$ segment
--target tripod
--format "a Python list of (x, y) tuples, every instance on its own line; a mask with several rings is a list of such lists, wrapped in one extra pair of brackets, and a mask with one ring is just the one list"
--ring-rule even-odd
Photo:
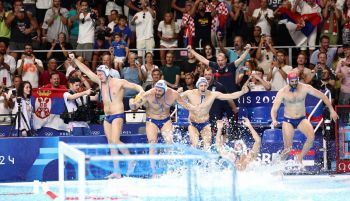
[(17, 96), (16, 100), (18, 108), (18, 109), (16, 113), (14, 118), (13, 123), (14, 124), (11, 129), (10, 133), (11, 135), (13, 130), (16, 126), (16, 121), (17, 123), (17, 137), (21, 137), (22, 135), (21, 131), (22, 117), (26, 126), (29, 130), (28, 129), (27, 135), (31, 136), (31, 130), (27, 121), (22, 111), (22, 98), (18, 97)]

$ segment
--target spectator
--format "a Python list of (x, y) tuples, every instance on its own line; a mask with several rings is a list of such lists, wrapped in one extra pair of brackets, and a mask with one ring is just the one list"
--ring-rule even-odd
[(191, 11), (191, 16), (194, 20), (195, 30), (195, 34), (194, 47), (203, 47), (203, 44), (207, 44), (211, 43), (211, 35), (212, 17), (214, 14), (215, 10), (213, 9), (211, 13), (210, 12), (206, 12), (206, 5), (205, 1), (197, 0), (196, 0), (194, 5)]
[[(62, 85), (60, 78), (61, 76), (59, 72), (57, 71), (52, 71), (50, 75), (50, 82), (47, 84), (42, 86), (42, 88), (57, 89), (67, 89), (65, 84), (64, 86), (63, 83)], [(65, 76), (64, 79), (66, 80)], [(67, 84), (67, 81), (66, 82)]]
[(278, 91), (282, 88), (288, 84), (287, 81), (287, 75), (292, 69), (292, 67), (288, 65), (286, 65), (286, 55), (285, 51), (281, 50), (278, 50), (276, 54), (276, 61), (273, 61), (270, 68), (267, 78), (267, 81), (271, 81), (271, 90), (274, 91)]
[(4, 41), (0, 41), (0, 82), (5, 86), (3, 87), (8, 87), (12, 86), (12, 82), (11, 78), (13, 75), (16, 69), (16, 62), (14, 58), (8, 54), (7, 53), (7, 45)]
[(70, 33), (69, 37), (69, 41), (73, 48), (76, 49), (77, 45), (77, 43), (79, 32), (79, 21), (75, 20), (78, 13), (78, 10), (80, 10), (80, 0), (77, 0), (75, 5), (70, 11), (69, 9), (68, 16), (68, 21), (69, 33)]
[[(111, 23), (112, 22), (114, 17), (117, 17), (118, 14), (123, 14), (123, 10), (121, 6), (122, 5), (118, 5), (118, 2), (121, 2), (117, 0), (118, 1), (112, 0), (108, 0), (106, 5), (105, 8), (105, 17), (106, 15), (108, 19)], [(113, 30), (113, 26), (111, 29)]]
[[(219, 46), (220, 50), (224, 53), (227, 58), (229, 58), (229, 63), (231, 63), (235, 61), (239, 58), (243, 56), (242, 55), (244, 52), (244, 47), (243, 38), (240, 36), (236, 36), (234, 39), (233, 44), (234, 48), (233, 50), (227, 49), (224, 48), (223, 44), (221, 39), (219, 39)], [(245, 61), (251, 58), (249, 52), (248, 55), (243, 57), (243, 61), (235, 67), (239, 67), (243, 65)]]
[(271, 37), (269, 36), (262, 36), (260, 41), (259, 46), (256, 52), (256, 58), (258, 62), (258, 66), (262, 68), (264, 71), (264, 75), (267, 75), (268, 73), (273, 60), (275, 59), (276, 51), (273, 46), (273, 42)]
[(113, 32), (115, 26), (117, 26), (119, 19), (118, 11), (116, 10), (111, 10), (110, 13), (110, 15), (108, 15), (108, 20), (109, 24), (108, 22), (107, 27), (109, 28), (110, 32)]
[(175, 12), (175, 22), (176, 22), (179, 27), (183, 21), (182, 21), (185, 11), (186, 13), (186, 8), (188, 1), (186, 0), (171, 0), (171, 6), (173, 10), (174, 8)]
[(111, 54), (105, 53), (102, 57), (102, 65), (103, 65), (107, 66), (109, 70), (109, 74), (112, 78), (116, 78), (120, 79), (121, 77), (119, 71), (120, 70), (121, 73), (123, 69), (115, 69), (115, 67), (113, 67), (113, 60), (111, 55), (113, 54)]
[(174, 89), (176, 89), (179, 87), (180, 81), (180, 67), (174, 65), (174, 55), (172, 52), (168, 52), (166, 55), (166, 64), (160, 68), (162, 72), (163, 76), (163, 78), (162, 79), (166, 81), (166, 84), (170, 87)]
[[(13, 50), (23, 50), (26, 43), (30, 43), (32, 42), (32, 38), (31, 33), (37, 30), (38, 25), (36, 20), (30, 12), (26, 12), (23, 7), (23, 4), (22, 0), (15, 0), (13, 4), (13, 12), (8, 14), (7, 18), (6, 19), (6, 24), (11, 30), (10, 45), (10, 49)], [(11, 56), (13, 56), (16, 60), (17, 58), (17, 53), (13, 52), (12, 51)]]
[(0, 34), (0, 41), (5, 41), (3, 42), (9, 43), (11, 34), (9, 27), (6, 26), (6, 19), (9, 13), (5, 11), (4, 6), (4, 4), (2, 0), (0, 2)]
[(254, 26), (253, 31), (253, 35), (251, 39), (249, 40), (249, 44), (251, 44), (253, 48), (251, 50), (250, 54), (252, 58), (256, 58), (256, 54), (257, 48), (259, 45), (261, 41), (262, 36), (261, 33), (261, 27), (257, 26)]
[(39, 84), (39, 73), (40, 73), (44, 70), (43, 65), (41, 60), (36, 58), (33, 52), (33, 49), (31, 44), (27, 44), (23, 47), (25, 48), (21, 58), (17, 62), (17, 71), (20, 76), (22, 76), (22, 80), (24, 81), (28, 81), (31, 83), (31, 87), (36, 88), (38, 88)]
[(180, 68), (180, 83), (183, 84), (185, 83), (183, 82), (187, 80), (186, 79), (185, 74), (190, 73), (194, 73), (196, 69), (197, 64), (197, 60), (196, 59), (192, 53), (188, 52), (187, 57), (188, 55), (188, 59), (183, 62)]
[(236, 75), (236, 83), (240, 88), (244, 85), (251, 75), (253, 70), (254, 71), (257, 67), (257, 63), (256, 60), (252, 59), (248, 60), (244, 63), (244, 66), (239, 67), (237, 72)]
[(14, 121), (16, 122), (16, 129), (20, 131), (21, 135), (25, 137), (29, 135), (32, 128), (33, 107), (31, 104), (32, 87), (30, 82), (26, 81), (25, 81), (20, 84), (17, 94), (18, 101), (14, 104), (14, 108), (12, 112), (13, 114), (17, 114), (19, 107), (17, 106), (21, 105), (21, 109), (22, 108), (20, 112), (23, 114), (24, 118), (21, 118), (20, 124), (19, 126), (18, 121)]
[[(321, 8), (315, 2), (315, 0), (308, 0), (304, 1), (300, 0), (296, 0), (294, 3), (294, 5), (292, 7), (292, 11), (300, 13), (301, 15), (305, 14), (309, 14), (316, 13), (321, 16)], [(303, 44), (301, 48), (301, 50), (305, 51), (308, 44), (310, 52), (311, 54), (315, 49), (316, 40), (317, 34), (317, 27), (315, 27), (312, 32), (307, 38), (307, 39)]]
[[(79, 20), (79, 30), (77, 44), (77, 49), (80, 50), (89, 50), (93, 49), (94, 38), (95, 30), (95, 22), (97, 18), (96, 14), (90, 10), (88, 0), (81, 0), (80, 2), (80, 6), (79, 10), (74, 18), (74, 20)], [(78, 55), (80, 55), (84, 57), (87, 61), (91, 61), (92, 57), (92, 52), (90, 51), (86, 51), (82, 52), (79, 52)]]
[(152, 83), (147, 85), (145, 88), (145, 91), (147, 91), (153, 88), (154, 86), (161, 78), (163, 76), (161, 70), (159, 68), (155, 68), (154, 70), (153, 68), (151, 75), (152, 73)]
[(145, 58), (145, 64), (141, 66), (142, 76), (143, 74), (143, 80), (145, 80), (145, 82), (143, 84), (144, 90), (145, 88), (145, 87), (153, 83), (153, 75), (152, 77), (153, 70), (158, 68), (158, 66), (153, 64), (153, 54), (151, 52), (147, 52)]
[(301, 52), (298, 54), (297, 61), (297, 67), (293, 69), (296, 70), (299, 76), (299, 80), (301, 83), (310, 84), (312, 80), (312, 77), (311, 70), (305, 66), (307, 61), (307, 57), (305, 53)]
[(268, 8), (268, 1), (266, 0), (261, 0), (260, 8), (255, 9), (252, 16), (252, 19), (254, 26), (258, 26), (261, 27), (262, 31), (262, 34), (269, 35), (270, 37), (271, 33), (271, 26), (273, 22), (274, 15), (272, 10)]
[(247, 36), (248, 30), (248, 14), (246, 8), (243, 7), (243, 5), (247, 5), (242, 3), (241, 4), (240, 0), (233, 0), (231, 1), (232, 5), (232, 11), (229, 12), (229, 13), (231, 20), (231, 31), (233, 35), (233, 37), (238, 36), (242, 36), (246, 42), (248, 39), (248, 34)]
[[(89, 104), (89, 97), (88, 97), (91, 93), (92, 92), (91, 88), (84, 91), (80, 92), (79, 91), (81, 84), (81, 80), (77, 78), (71, 78), (69, 81), (69, 91), (64, 93), (63, 96), (65, 104), (66, 109), (68, 113), (72, 113), (78, 110), (78, 106), (81, 106)], [(85, 136), (90, 135), (91, 131), (87, 122), (81, 121), (76, 121), (72, 120), (74, 121), (69, 121), (68, 126), (68, 131), (74, 136)]]
[(333, 98), (335, 97), (335, 88), (334, 90), (335, 82), (335, 76), (329, 68), (327, 68), (315, 67), (316, 75), (315, 75), (311, 85), (315, 88), (319, 90), (330, 90)]
[(337, 52), (337, 48), (330, 48), (329, 45), (329, 41), (330, 41), (328, 36), (325, 35), (320, 38), (320, 48), (312, 53), (311, 57), (310, 58), (310, 68), (313, 69), (317, 63), (319, 53), (321, 52), (325, 52), (327, 55), (327, 60), (326, 65), (330, 68), (332, 67), (334, 58), (335, 58)]
[(345, 58), (340, 61), (339, 61), (337, 66), (336, 71), (337, 78), (341, 81), (341, 85), (340, 90), (338, 103), (341, 105), (349, 105), (350, 103), (350, 45), (348, 44), (344, 45), (343, 44), (344, 53), (346, 56)]
[(193, 39), (195, 35), (195, 26), (193, 17), (191, 15), (191, 11), (193, 7), (193, 5), (192, 1), (186, 1), (185, 11), (182, 16), (181, 24), (181, 28), (183, 28), (183, 46), (186, 47), (189, 45), (193, 45)]
[[(47, 38), (47, 42), (51, 43), (58, 40), (59, 33), (63, 33), (67, 35), (68, 33), (68, 27), (67, 29), (68, 21), (68, 11), (66, 8), (62, 8), (61, 5), (61, 0), (53, 0), (53, 4), (52, 8), (48, 9), (45, 15), (44, 21), (42, 26), (43, 32), (43, 36)], [(64, 41), (68, 43), (68, 40)]]
[[(214, 13), (212, 20), (211, 27), (211, 42), (216, 45), (217, 43), (217, 32), (222, 34), (225, 32), (226, 28), (227, 27), (225, 27), (228, 14), (228, 10), (225, 3), (221, 1), (217, 0), (213, 0), (207, 5), (206, 10), (207, 12), (211, 12)], [(225, 37), (222, 38), (225, 40)]]
[(52, 7), (52, 1), (42, 0), (36, 0), (36, 18), (40, 27), (43, 23), (45, 16), (47, 10)]
[(131, 41), (134, 42), (135, 40), (136, 35), (135, 34), (136, 30), (136, 26), (132, 22), (133, 19), (136, 14), (137, 13), (142, 11), (143, 10), (141, 0), (128, 0), (126, 5), (129, 9), (128, 17), (129, 27), (132, 32), (132, 34)]
[(131, 23), (136, 25), (136, 39), (137, 49), (139, 49), (138, 54), (139, 59), (141, 62), (141, 59), (145, 53), (145, 52), (140, 50), (141, 49), (146, 49), (146, 53), (147, 52), (152, 52), (155, 45), (155, 43), (153, 35), (153, 30), (154, 20), (156, 16), (156, 15), (155, 11), (150, 8), (147, 2), (143, 1), (141, 1), (141, 3), (142, 11), (136, 13), (134, 17), (132, 19)]
[(11, 99), (15, 97), (17, 94), (18, 89), (20, 84), (22, 81), (21, 77), (17, 75), (13, 76), (13, 81), (12, 79), (13, 84), (12, 86), (7, 89), (9, 89), (7, 95), (8, 95), (8, 99), (11, 98)]
[(23, 6), (24, 6), (23, 8), (27, 11), (33, 14), (34, 18), (36, 15), (36, 0), (23, 0)]
[(1, 82), (0, 84), (0, 125), (9, 124), (11, 121), (10, 115), (11, 113), (11, 107), (10, 107), (12, 103), (7, 93), (5, 93), (5, 84), (4, 86)]
[(113, 48), (114, 58), (114, 64), (115, 68), (122, 70), (126, 57), (129, 53), (129, 49), (127, 43), (123, 40), (121, 32), (117, 32), (115, 35), (115, 40), (112, 42), (110, 47)]
[(212, 43), (209, 43), (204, 45), (204, 49), (202, 51), (202, 55), (207, 59), (210, 61), (211, 61), (215, 62), (217, 58), (216, 58), (215, 54), (216, 56), (216, 52), (215, 48)]
[(132, 32), (131, 31), (129, 27), (128, 25), (127, 27), (127, 17), (123, 15), (122, 14), (119, 18), (118, 24), (114, 27), (113, 31), (113, 35), (114, 35), (118, 32), (121, 32), (123, 40), (127, 42), (127, 43), (130, 48)]
[(340, 29), (338, 26), (339, 23), (338, 22), (341, 18), (341, 11), (337, 8), (336, 7), (336, 0), (328, 0), (326, 3), (325, 7), (322, 12), (323, 18), (323, 24), (321, 32), (321, 36), (325, 35), (329, 37), (331, 46), (332, 45), (336, 45), (338, 41), (338, 34)]
[(225, 53), (219, 53), (217, 56), (217, 60), (216, 62), (212, 62), (208, 60), (194, 51), (191, 47), (189, 47), (189, 51), (195, 56), (197, 60), (210, 67), (215, 71), (214, 75), (217, 81), (221, 83), (225, 86), (228, 93), (232, 93), (238, 90), (238, 86), (236, 85), (235, 78), (236, 66), (238, 66), (245, 58), (248, 54), (248, 52), (250, 49), (250, 45), (247, 45), (246, 48), (245, 52), (241, 55), (242, 56), (233, 62), (228, 64), (227, 65), (227, 60), (224, 54)]
[(50, 78), (52, 73), (57, 72), (57, 75), (58, 73), (60, 79), (60, 83), (63, 85), (67, 85), (67, 80), (65, 74), (62, 73), (57, 71), (57, 61), (53, 58), (51, 58), (48, 62), (47, 70), (43, 71), (40, 75), (39, 80), (39, 86), (43, 86), (49, 84), (50, 82)]
[(66, 50), (72, 50), (73, 48), (71, 44), (67, 42), (66, 35), (66, 34), (62, 32), (58, 34), (58, 40), (54, 39), (51, 43), (51, 45), (50, 49), (47, 53), (47, 59), (49, 59), (53, 58), (57, 59), (58, 64), (60, 65), (65, 61), (68, 56), (68, 51)]
[[(129, 67), (124, 67), (122, 73), (123, 79), (128, 80), (126, 81), (140, 85), (141, 85), (142, 79), (141, 64), (137, 62), (135, 62), (137, 57), (135, 53), (129, 53), (128, 59), (129, 63)], [(135, 96), (138, 92), (133, 90), (127, 89), (125, 89), (124, 96), (125, 97), (130, 97)]]
[(197, 81), (199, 77), (203, 77), (204, 76), (204, 72), (206, 68), (207, 68), (209, 67), (202, 62), (198, 62), (196, 66), (196, 68), (193, 74), (194, 74), (195, 78), (195, 81)]
[[(160, 39), (160, 47), (161, 49), (165, 48), (167, 49), (172, 48), (176, 48), (178, 44), (178, 34), (180, 30), (178, 25), (175, 22), (173, 18), (173, 14), (171, 12), (167, 12), (164, 16), (164, 20), (159, 23), (158, 28), (158, 36)], [(167, 50), (160, 50), (160, 56), (161, 64), (165, 66), (165, 55)]]
[(106, 39), (105, 40), (105, 36), (103, 33), (99, 33), (94, 43), (93, 48), (94, 50), (92, 60), (92, 70), (95, 70), (98, 64), (101, 59), (102, 55), (103, 55), (108, 52), (104, 50), (107, 49), (111, 46), (110, 45)]
[(248, 86), (251, 92), (252, 91), (267, 91), (271, 89), (271, 84), (263, 79), (264, 74), (264, 70), (261, 68), (258, 67), (253, 70), (248, 80)]
[(346, 0), (344, 3), (343, 8), (342, 19), (341, 23), (343, 27), (342, 32), (342, 43), (345, 44), (350, 44), (350, 0)]
[(188, 90), (191, 90), (196, 88), (194, 84), (194, 80), (195, 81), (193, 73), (187, 73), (183, 76), (185, 77), (184, 81), (185, 80), (181, 87), (177, 90), (179, 93), (184, 92)]

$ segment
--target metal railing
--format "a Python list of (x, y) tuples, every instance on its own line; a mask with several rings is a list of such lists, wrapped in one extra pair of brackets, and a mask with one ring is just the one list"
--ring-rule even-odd
[[(328, 164), (327, 155), (327, 143), (324, 137), (323, 140), (322, 146), (323, 156), (323, 167), (325, 171), (327, 168), (327, 162)], [(319, 100), (319, 101), (310, 114), (308, 118), (308, 121), (311, 122), (311, 119), (313, 115), (314, 115), (318, 108), (319, 107), (323, 104), (323, 100)], [(316, 133), (319, 128), (320, 128), (321, 124), (325, 121), (323, 117), (318, 123), (314, 129), (314, 133)], [(331, 93), (327, 88), (324, 94), (327, 96), (328, 94), (328, 99), (331, 101), (332, 98)]]

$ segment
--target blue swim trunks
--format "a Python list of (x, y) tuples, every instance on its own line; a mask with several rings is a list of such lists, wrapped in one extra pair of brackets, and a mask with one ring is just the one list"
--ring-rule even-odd
[(201, 132), (205, 126), (206, 127), (208, 125), (210, 125), (209, 121), (207, 121), (202, 123), (190, 122), (190, 125), (194, 126), (198, 131), (199, 132)]
[(296, 119), (292, 118), (284, 117), (284, 122), (286, 122), (292, 124), (292, 125), (294, 128), (295, 129), (296, 129), (302, 120), (306, 119), (306, 117), (304, 116)]
[(121, 118), (124, 120), (125, 118), (125, 114), (123, 113), (121, 114), (117, 114), (109, 115), (105, 116), (105, 119), (104, 120), (111, 124), (112, 123), (114, 119)]
[(159, 129), (160, 130), (161, 130), (165, 123), (169, 121), (170, 119), (170, 117), (167, 117), (167, 118), (160, 120), (158, 120), (150, 118), (146, 118), (146, 122), (151, 122), (156, 125)]

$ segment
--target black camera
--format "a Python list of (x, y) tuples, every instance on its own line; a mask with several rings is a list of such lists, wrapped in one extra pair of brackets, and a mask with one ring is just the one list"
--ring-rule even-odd
[(16, 102), (19, 104), (21, 104), (22, 98), (20, 97), (16, 97)]

